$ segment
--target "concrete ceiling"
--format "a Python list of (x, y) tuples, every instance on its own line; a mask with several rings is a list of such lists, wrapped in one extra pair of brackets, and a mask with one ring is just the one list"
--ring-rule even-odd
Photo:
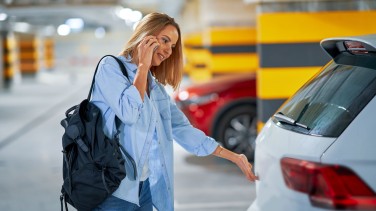
[(56, 27), (63, 23), (69, 18), (83, 18), (85, 25), (85, 29), (91, 29), (99, 27), (103, 27), (109, 30), (113, 30), (124, 29), (126, 26), (125, 21), (116, 16), (115, 11), (120, 8), (129, 8), (140, 11), (144, 15), (150, 12), (155, 11), (164, 12), (174, 17), (178, 16), (185, 0), (3, 0), (0, 4), (0, 13), (6, 13), (8, 16), (7, 20), (2, 23), (0, 21), (0, 29), (5, 30), (17, 22), (21, 22), (30, 24), (34, 30), (43, 30), (46, 26), (51, 27)]

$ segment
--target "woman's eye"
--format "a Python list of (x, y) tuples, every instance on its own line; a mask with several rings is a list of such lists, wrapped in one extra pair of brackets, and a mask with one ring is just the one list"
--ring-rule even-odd
[(164, 43), (167, 43), (169, 41), (166, 39), (162, 39)]

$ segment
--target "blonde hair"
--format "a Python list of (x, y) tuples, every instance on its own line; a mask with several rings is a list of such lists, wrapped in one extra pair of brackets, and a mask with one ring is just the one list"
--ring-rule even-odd
[(145, 16), (138, 24), (134, 32), (126, 44), (124, 49), (120, 54), (127, 58), (131, 57), (132, 61), (137, 61), (137, 47), (144, 37), (150, 35), (155, 35), (162, 31), (166, 26), (170, 25), (174, 26), (177, 30), (179, 36), (176, 45), (172, 50), (171, 56), (165, 60), (158, 66), (153, 66), (151, 69), (152, 74), (160, 83), (164, 85), (168, 84), (172, 86), (175, 91), (179, 86), (182, 78), (183, 68), (182, 52), (181, 35), (180, 26), (176, 23), (174, 19), (165, 14), (161, 13), (154, 12)]

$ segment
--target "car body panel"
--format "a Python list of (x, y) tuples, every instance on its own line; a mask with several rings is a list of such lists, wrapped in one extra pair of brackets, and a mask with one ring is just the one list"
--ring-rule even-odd
[(323, 155), (321, 161), (324, 163), (331, 163), (346, 166), (352, 169), (376, 192), (376, 171), (370, 171), (370, 169), (376, 169), (376, 139), (375, 134), (370, 131), (375, 131), (376, 121), (376, 98), (373, 98), (363, 110), (358, 115), (348, 127), (335, 142)]
[[(256, 139), (255, 172), (260, 178), (256, 182), (256, 198), (247, 211), (269, 211), (278, 210), (301, 211), (368, 209), (376, 210), (376, 142), (374, 130), (376, 122), (376, 35), (355, 38), (334, 38), (323, 40), (321, 46), (333, 59), (318, 74), (299, 90), (277, 110), (276, 115), (270, 118)], [(293, 158), (285, 160), (283, 174), (280, 160), (285, 157)], [(285, 184), (284, 175), (287, 180), (289, 184)], [(292, 160), (297, 163), (285, 163)]]
[[(273, 121), (269, 120), (265, 125), (256, 140), (255, 173), (259, 177), (259, 181), (256, 181), (257, 202), (258, 206), (262, 206), (266, 210), (278, 210), (282, 208), (285, 210), (300, 210), (299, 207), (304, 206), (305, 203), (310, 203), (307, 195), (288, 189), (283, 180), (280, 162), (281, 158), (286, 157), (290, 157), (318, 162), (319, 162), (322, 155), (335, 140), (335, 138), (327, 138), (312, 136), (290, 131), (277, 126)], [(286, 200), (286, 198), (290, 198), (292, 200)], [(321, 210), (315, 208), (314, 210)]]

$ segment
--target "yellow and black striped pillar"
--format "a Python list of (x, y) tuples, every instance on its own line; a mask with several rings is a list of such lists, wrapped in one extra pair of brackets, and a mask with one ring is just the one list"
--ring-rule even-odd
[(210, 52), (209, 68), (213, 76), (223, 74), (235, 73), (256, 72), (258, 65), (258, 59), (256, 51), (256, 28), (251, 26), (235, 26), (231, 27), (210, 27), (204, 32), (203, 41), (204, 47)]
[(259, 67), (257, 74), (258, 116), (259, 124), (257, 129), (261, 129), (263, 125), (268, 119), (281, 105), (289, 97), (320, 69), (320, 67), (330, 60), (321, 48), (319, 42), (325, 38), (340, 36), (350, 36), (376, 33), (376, 24), (373, 23), (376, 19), (376, 5), (370, 1), (351, 1), (339, 0), (337, 1), (275, 2), (258, 4), (257, 21), (257, 36), (259, 60)]
[(51, 70), (53, 69), (55, 64), (54, 58), (54, 40), (51, 38), (46, 38), (43, 40), (44, 46), (44, 66), (47, 70)]
[(185, 66), (185, 72), (195, 81), (206, 81), (216, 75), (240, 73), (251, 72), (256, 72), (258, 65), (258, 57), (256, 51), (256, 27), (246, 26), (241, 27), (210, 27), (202, 32), (186, 35), (184, 41), (184, 50), (186, 63)]
[(39, 68), (39, 49), (38, 40), (35, 36), (31, 35), (27, 36), (20, 36), (19, 39), (19, 62), (20, 70), (21, 74), (26, 75), (34, 75), (38, 72)]
[(185, 35), (183, 41), (183, 47), (185, 64), (184, 67), (185, 74), (189, 75), (192, 80), (196, 82), (209, 80), (211, 78), (211, 74), (209, 70), (208, 63), (210, 55), (208, 50), (204, 48), (202, 38), (203, 40), (202, 32), (198, 32)]
[(15, 75), (16, 61), (17, 60), (16, 55), (16, 40), (12, 34), (13, 33), (7, 32), (2, 32), (1, 36), (2, 54), (2, 58), (3, 58), (2, 62), (2, 66), (3, 74), (2, 72), (3, 84), (5, 88), (6, 88), (10, 87)]

